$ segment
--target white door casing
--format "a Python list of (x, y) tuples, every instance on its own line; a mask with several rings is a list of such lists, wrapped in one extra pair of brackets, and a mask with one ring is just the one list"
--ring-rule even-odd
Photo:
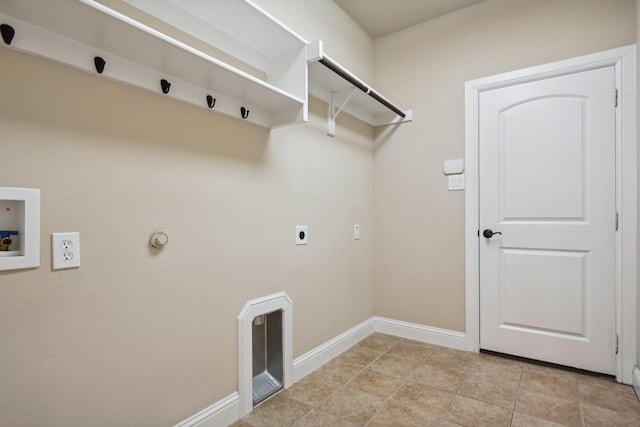
[[(482, 92), (479, 96), (479, 168), (480, 348), (609, 374), (615, 374), (615, 350), (612, 344), (615, 330), (615, 99), (614, 66), (599, 68), (517, 84)], [(499, 232), (491, 237), (483, 236), (484, 229)]]
[[(466, 82), (466, 126), (465, 155), (466, 162), (465, 223), (465, 244), (466, 266), (465, 291), (466, 313), (466, 349), (473, 351), (479, 351), (480, 324), (479, 320), (480, 304), (479, 284), (480, 272), (479, 253), (483, 238), (478, 236), (480, 230), (478, 197), (479, 193), (479, 101), (482, 93), (496, 89), (582, 71), (612, 66), (616, 87), (618, 91), (618, 107), (615, 111), (615, 209), (619, 215), (619, 229), (615, 236), (615, 331), (619, 338), (619, 351), (615, 358), (615, 374), (619, 382), (632, 383), (632, 370), (636, 360), (636, 276), (637, 180), (636, 122), (635, 45), (621, 48)], [(576, 259), (569, 259), (565, 265), (571, 265)]]

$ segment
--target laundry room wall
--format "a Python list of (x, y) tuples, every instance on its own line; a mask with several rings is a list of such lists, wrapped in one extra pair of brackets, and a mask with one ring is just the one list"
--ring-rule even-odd
[[(237, 391), (237, 316), (248, 300), (283, 291), (293, 300), (293, 351), (296, 358), (373, 315), (373, 130), (347, 115), (339, 117), (336, 138), (325, 136), (326, 105), (312, 98), (309, 122), (268, 130), (208, 110), (200, 109), (6, 48), (0, 47), (1, 78), (0, 83), (0, 186), (41, 189), (41, 267), (0, 273), (0, 426), (171, 426)], [(321, 0), (288, 3), (264, 0), (259, 3), (306, 38), (324, 38), (337, 59), (358, 72), (372, 72), (372, 42), (334, 3)], [(51, 232), (79, 231), (82, 263), (79, 269), (51, 271)], [(149, 234), (158, 227), (169, 235), (169, 243), (161, 252), (148, 247)], [(296, 247), (295, 225), (309, 226), (309, 245)], [(353, 241), (354, 223), (362, 225), (361, 240)]]
[(376, 311), (378, 315), (435, 327), (465, 332), (464, 271), (464, 191), (447, 191), (447, 179), (442, 170), (444, 159), (464, 158), (464, 85), (465, 81), (636, 43), (635, 4), (633, 0), (602, 1), (598, 0), (491, 0), (375, 40), (374, 49), (376, 83), (382, 92), (392, 92), (395, 103), (414, 110), (414, 121), (400, 126), (377, 130), (374, 160), (375, 175), (376, 251), (375, 261)]
[[(640, 45), (640, 0), (635, 1), (636, 12), (635, 16), (636, 32), (636, 46)], [(640, 312), (637, 315), (637, 362), (636, 366), (640, 368)], [(637, 302), (636, 309), (640, 308), (640, 283), (639, 281), (637, 292)], [(640, 97), (638, 100), (638, 118), (637, 123), (640, 123)], [(636, 72), (637, 82), (637, 88), (640, 87), (640, 73)], [(640, 56), (637, 54), (637, 70), (640, 70)], [(640, 188), (640, 173), (638, 176), (638, 188)], [(640, 164), (640, 150), (638, 154), (639, 158), (637, 163)], [(640, 217), (638, 226), (640, 226)], [(640, 256), (640, 249), (638, 252)]]

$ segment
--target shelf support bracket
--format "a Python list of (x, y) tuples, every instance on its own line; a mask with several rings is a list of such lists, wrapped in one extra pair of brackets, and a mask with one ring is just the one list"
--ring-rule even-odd
[[(355, 87), (338, 91), (331, 92), (328, 112), (327, 135), (334, 137), (336, 130), (335, 121), (338, 116), (358, 89)], [(350, 92), (344, 101), (338, 106), (337, 103), (336, 95), (349, 90)], [(338, 107), (337, 112), (336, 107)]]

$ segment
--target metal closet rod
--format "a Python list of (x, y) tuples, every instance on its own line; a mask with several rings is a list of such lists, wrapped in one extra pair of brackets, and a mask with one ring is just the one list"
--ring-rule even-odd
[(369, 87), (338, 64), (326, 56), (324, 56), (319, 62), (347, 81), (373, 98), (377, 101), (403, 118), (407, 116), (405, 113), (372, 88)]

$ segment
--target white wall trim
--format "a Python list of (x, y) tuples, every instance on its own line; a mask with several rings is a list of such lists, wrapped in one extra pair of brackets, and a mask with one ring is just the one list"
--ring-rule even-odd
[(437, 328), (413, 323), (396, 320), (374, 316), (375, 331), (382, 333), (432, 344), (453, 348), (461, 350), (465, 350), (466, 339), (465, 333)]
[(359, 342), (363, 339), (375, 332), (375, 327), (374, 318), (372, 317), (324, 343), (304, 354), (294, 360), (294, 381), (296, 382)]
[(465, 213), (465, 260), (466, 350), (478, 351), (480, 347), (479, 325), (479, 243), (477, 233), (479, 229), (478, 218), (478, 108), (479, 94), (484, 91), (528, 81), (611, 65), (616, 68), (616, 85), (620, 92), (620, 106), (617, 110), (616, 158), (617, 207), (621, 220), (621, 227), (617, 237), (616, 328), (616, 332), (620, 338), (620, 348), (616, 362), (616, 379), (630, 385), (637, 352), (636, 343), (636, 302), (637, 218), (636, 89), (636, 46), (632, 45), (598, 53), (466, 82), (465, 87), (465, 164), (466, 170)]
[(225, 427), (239, 419), (239, 395), (237, 391), (177, 424), (173, 427)]
[(636, 365), (633, 370), (633, 379), (632, 384), (636, 394), (636, 398), (640, 399), (640, 369)]
[[(293, 363), (293, 377), (296, 382), (334, 358), (374, 332), (378, 332), (432, 344), (460, 349), (464, 349), (466, 340), (463, 333), (375, 316), (366, 320), (295, 359)], [(174, 426), (175, 427), (225, 427), (234, 422), (245, 415), (240, 410), (240, 393), (233, 393)]]

